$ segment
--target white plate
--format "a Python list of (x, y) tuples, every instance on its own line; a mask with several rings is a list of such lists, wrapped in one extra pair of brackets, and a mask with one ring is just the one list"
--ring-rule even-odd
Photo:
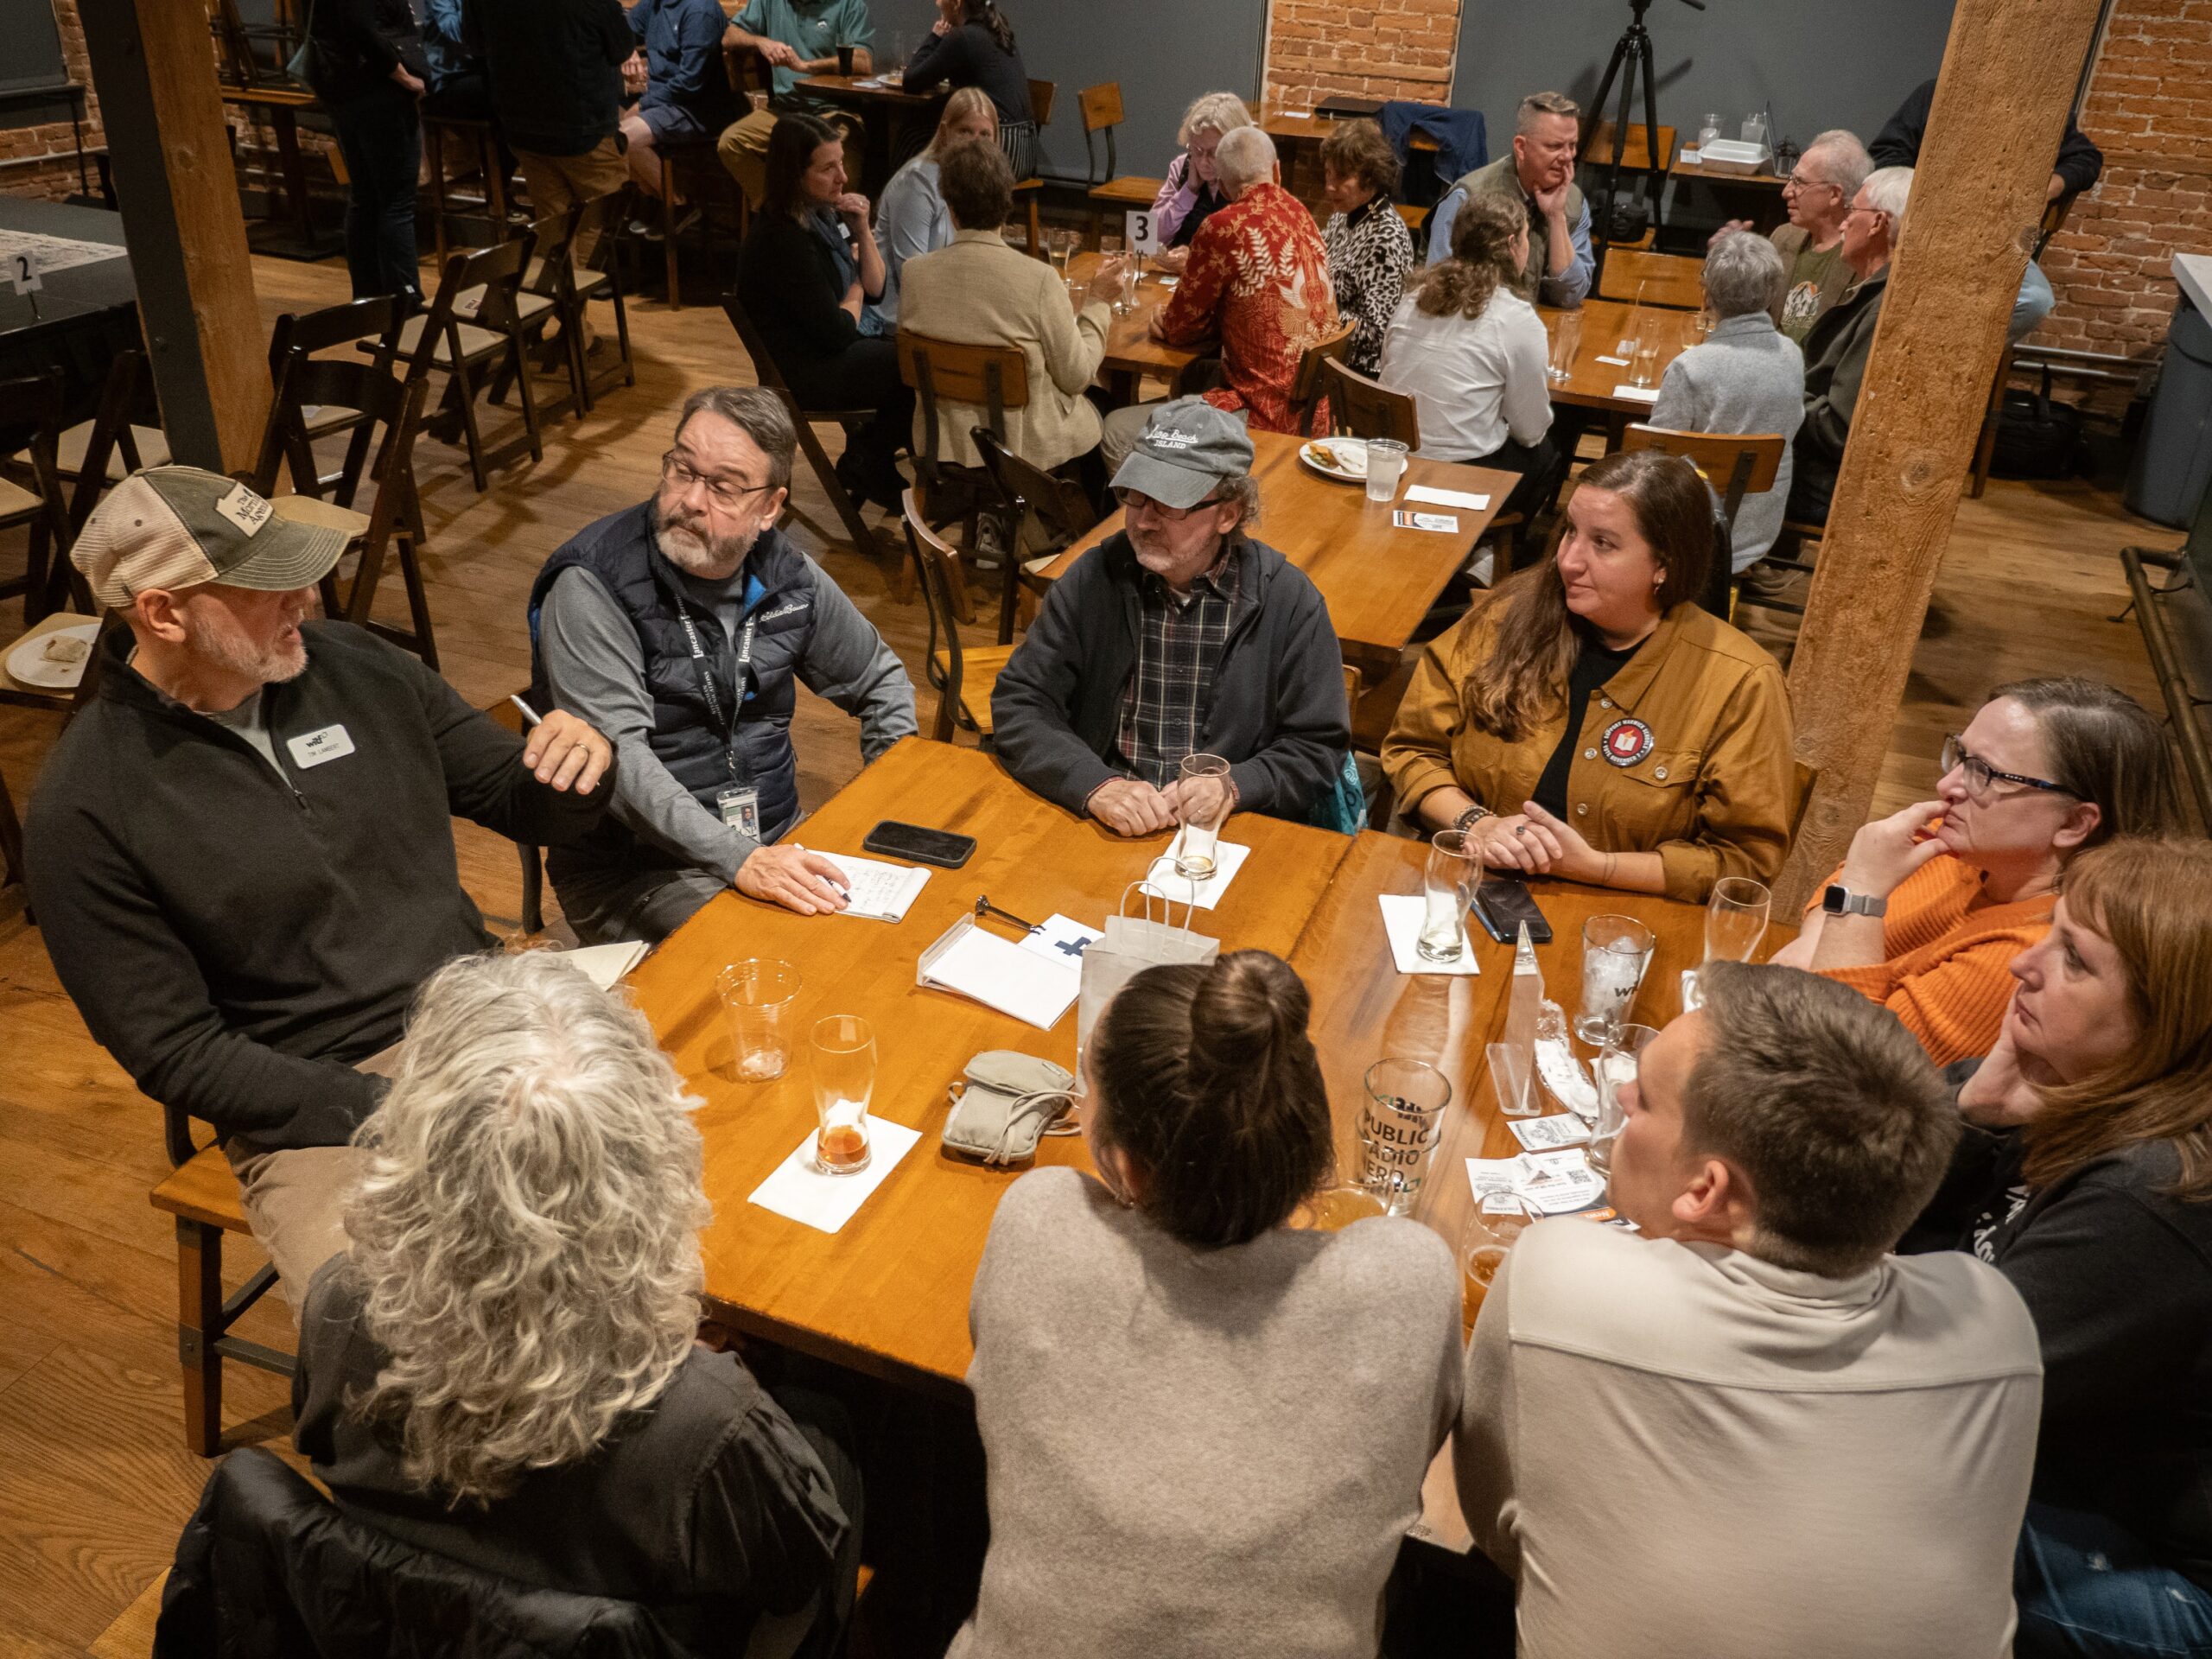
[(1310, 468), (1322, 475), (1341, 482), (1364, 483), (1367, 461), (1365, 441), (1357, 439), (1332, 438), (1312, 441), (1301, 445), (1298, 452), (1300, 460)]
[[(90, 650), (101, 626), (96, 620), (60, 627), (19, 642), (9, 653), (5, 664), (7, 673), (20, 683), (44, 690), (72, 690), (79, 684), (90, 658)], [(47, 641), (57, 639), (80, 639), (87, 647), (86, 655), (73, 663), (60, 663), (43, 655)]]

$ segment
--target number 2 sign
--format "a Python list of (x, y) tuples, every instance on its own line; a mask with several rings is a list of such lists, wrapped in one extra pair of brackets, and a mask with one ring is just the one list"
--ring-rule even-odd
[(26, 295), (40, 290), (42, 285), (33, 255), (28, 252), (16, 252), (6, 257), (6, 265), (9, 279), (14, 293), (20, 296)]
[(1154, 213), (1150, 209), (1130, 210), (1126, 216), (1126, 244), (1130, 251), (1147, 257), (1154, 255), (1160, 251), (1160, 237)]

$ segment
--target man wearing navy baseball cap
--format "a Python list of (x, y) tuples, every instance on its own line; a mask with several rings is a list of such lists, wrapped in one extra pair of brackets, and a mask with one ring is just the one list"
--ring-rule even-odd
[(1035, 791), (1124, 836), (1144, 836), (1176, 827), (1180, 761), (1194, 753), (1226, 758), (1235, 809), (1305, 820), (1338, 784), (1351, 742), (1339, 645), (1319, 590), (1281, 553), (1249, 536), (1260, 508), (1252, 442), (1242, 417), (1189, 397), (1160, 405), (1111, 481), (1126, 514), (1126, 528), (1074, 563), (1052, 588), (1036, 621), (1001, 674), (992, 696), (995, 750), (1013, 775)]
[(359, 627), (307, 620), (348, 537), (296, 522), (243, 483), (200, 469), (171, 465), (131, 474), (102, 499), (70, 550), (98, 602), (128, 625), (108, 632), (92, 664), (94, 693), (48, 758), (28, 816), (27, 860), (32, 899), (55, 970), (95, 1037), (181, 1128), (185, 1114), (212, 1123), (239, 1178), (245, 1212), (296, 1306), (315, 1268), (346, 1245), (341, 1217), (363, 1155), (347, 1142), (377, 1102), (416, 987), (444, 962), (495, 944), (459, 880), (449, 818), (459, 815), (531, 844), (565, 843), (589, 832), (609, 795), (610, 745), (583, 720), (552, 713), (524, 741), (470, 707), (432, 668)]

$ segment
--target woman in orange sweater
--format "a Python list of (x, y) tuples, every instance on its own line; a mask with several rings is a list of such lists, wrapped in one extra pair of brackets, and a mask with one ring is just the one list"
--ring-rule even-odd
[(1940, 1065), (1986, 1053), (1996, 1040), (2013, 986), (2006, 963), (2046, 932), (2063, 869), (2072, 855), (2120, 835), (2160, 835), (2176, 817), (2164, 738), (2153, 718), (2124, 693), (2095, 681), (2060, 677), (2000, 686), (1961, 734), (1946, 738), (1937, 800), (1918, 803), (1858, 830), (1843, 864), (1808, 912), (1802, 932), (1773, 960), (1831, 976), (1891, 1008)]

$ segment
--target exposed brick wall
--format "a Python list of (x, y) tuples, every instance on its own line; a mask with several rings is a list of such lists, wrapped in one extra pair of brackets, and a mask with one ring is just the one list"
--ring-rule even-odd
[(1325, 0), (1271, 0), (1262, 98), (1269, 109), (1310, 109), (1318, 99), (1338, 93), (1448, 104), (1462, 0), (1376, 0), (1372, 6), (1347, 9)]
[[(58, 199), (79, 189), (73, 130), (67, 120), (32, 126), (0, 129), (0, 192)], [(52, 0), (69, 79), (91, 88), (92, 75), (76, 0)], [(88, 150), (105, 143), (97, 97), (88, 90), (82, 141)]]
[(2170, 259), (2175, 251), (2212, 252), (2212, 0), (2117, 0), (2081, 118), (2082, 130), (2105, 151), (2106, 167), (2097, 187), (2076, 200), (2067, 228), (2052, 239), (2043, 261), (2058, 300), (2053, 312), (2033, 338), (2041, 342), (2118, 353), (2153, 350), (2165, 336), (2174, 302)]

